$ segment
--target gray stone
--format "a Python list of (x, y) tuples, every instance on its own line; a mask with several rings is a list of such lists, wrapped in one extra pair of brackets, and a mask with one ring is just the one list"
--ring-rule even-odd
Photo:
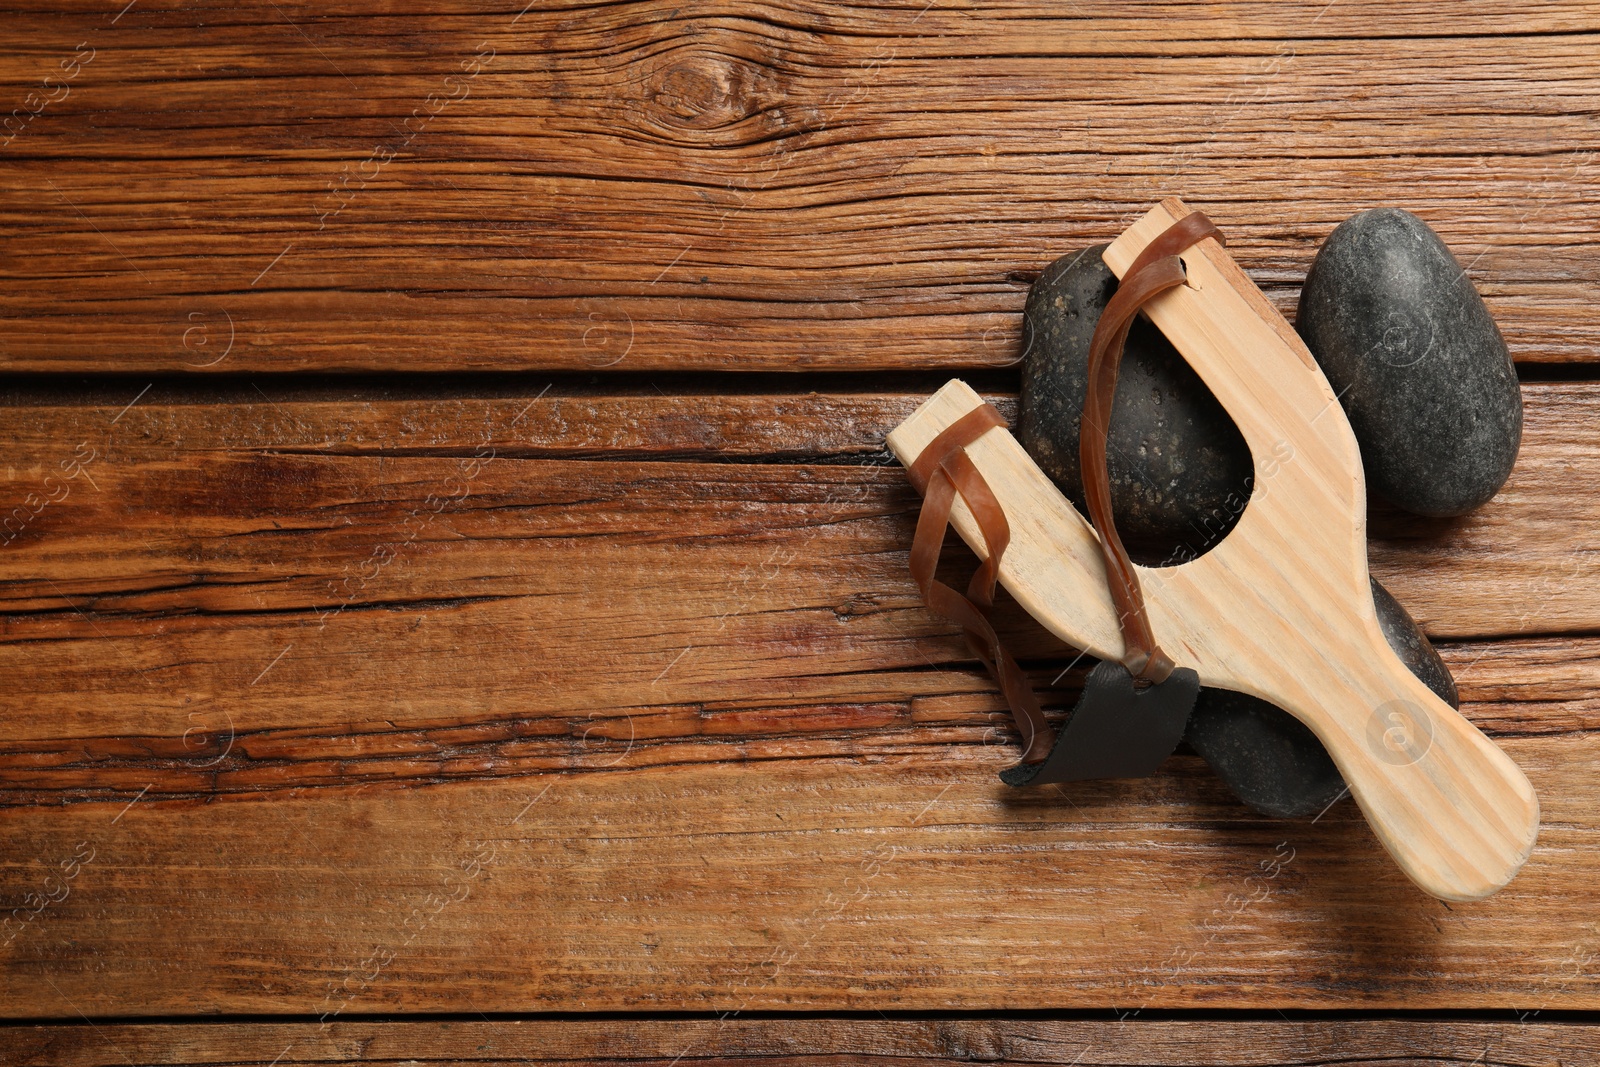
[(1514, 367), (1503, 338), (1465, 270), (1425, 221), (1401, 209), (1381, 208), (1355, 214), (1335, 229), (1318, 252), (1302, 291), (1297, 327), (1344, 406), (1361, 448), (1368, 488), (1410, 512), (1432, 516), (1459, 515), (1484, 503), (1498, 491), (1510, 473), (1520, 443), (1522, 420), (1521, 398)]
[[(1135, 321), (1126, 346), (1112, 414), (1107, 465), (1118, 530), (1134, 558), (1145, 563), (1177, 562), (1199, 555), (1232, 528), (1248, 501), (1253, 468), (1249, 450), (1233, 421), (1189, 365), (1146, 319)], [(1024, 319), (1025, 362), (1018, 436), (1026, 450), (1082, 512), (1086, 513), (1078, 458), (1079, 426), (1086, 388), (1088, 349), (1098, 319), (1118, 283), (1101, 258), (1102, 244), (1051, 263), (1031, 288)]]
[[(1226, 689), (1202, 688), (1189, 720), (1184, 739), (1244, 803), (1264, 815), (1282, 818), (1314, 817), (1338, 799), (1346, 787), (1338, 770), (1312, 731), (1290, 714), (1265, 701)], [(1374, 579), (1371, 584), (1378, 621), (1390, 646), (1414, 674), (1453, 708), (1459, 704), (1456, 686), (1445, 664), (1402, 606)]]

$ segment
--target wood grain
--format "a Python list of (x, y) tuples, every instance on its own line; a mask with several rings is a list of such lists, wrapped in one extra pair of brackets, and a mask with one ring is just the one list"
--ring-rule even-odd
[(123, 1062), (180, 1067), (226, 1062), (243, 1065), (420, 1062), (446, 1067), (519, 1061), (529, 1063), (664, 1063), (686, 1055), (711, 1065), (754, 1064), (793, 1067), (822, 1058), (836, 1064), (990, 1062), (1118, 1067), (1135, 1062), (1153, 1067), (1190, 1067), (1197, 1062), (1230, 1067), (1333, 1067), (1356, 1058), (1393, 1067), (1469, 1067), (1473, 1064), (1555, 1067), (1586, 1062), (1600, 1052), (1600, 1036), (1592, 1024), (1554, 1024), (1535, 1017), (1520, 1023), (1459, 1020), (1127, 1021), (949, 1017), (927, 1019), (830, 1017), (752, 1019), (735, 1016), (716, 1020), (613, 1020), (473, 1019), (458, 1021), (335, 1022), (331, 1024), (226, 1022), (181, 1026), (153, 1024), (24, 1027), (0, 1029), (0, 1048), (25, 1067), (92, 1067)]
[(11, 17), (0, 74), (14, 122), (0, 151), (0, 199), (7, 236), (0, 367), (16, 370), (636, 369), (970, 368), (1013, 364), (1027, 282), (1055, 257), (1113, 236), (1149, 201), (1177, 192), (1222, 224), (1234, 253), (1287, 312), (1319, 240), (1353, 210), (1382, 203), (1414, 208), (1437, 227), (1482, 289), (1521, 361), (1594, 361), (1595, 138), (1588, 116), (1599, 84), (1591, 63), (1600, 14), (1593, 3), (1418, 4), (1401, 13), (1376, 0), (1146, 7), (1101, 2), (980, 9), (914, 2), (892, 7), (803, 3), (722, 9), (655, 3), (494, 11), (448, 4), (413, 14), (369, 5), (205, 4), (112, 11), (43, 3)]

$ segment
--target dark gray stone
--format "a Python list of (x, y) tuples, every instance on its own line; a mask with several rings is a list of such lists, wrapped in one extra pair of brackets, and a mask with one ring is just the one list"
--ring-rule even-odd
[[(1258, 698), (1224, 689), (1204, 688), (1198, 697), (1185, 732), (1185, 740), (1244, 803), (1264, 815), (1282, 818), (1313, 816), (1328, 808), (1346, 788), (1337, 768), (1311, 730), (1288, 713)], [(1389, 645), (1416, 676), (1453, 708), (1459, 704), (1456, 686), (1445, 664), (1402, 606), (1374, 579), (1371, 584), (1377, 616)]]
[(1296, 326), (1343, 404), (1361, 448), (1368, 487), (1407, 511), (1430, 516), (1459, 515), (1484, 503), (1498, 491), (1511, 471), (1520, 443), (1522, 420), (1521, 397), (1515, 370), (1503, 338), (1465, 270), (1425, 221), (1402, 209), (1382, 208), (1357, 213), (1337, 227), (1319, 250), (1303, 288)]
[[(1126, 346), (1112, 414), (1107, 465), (1118, 530), (1134, 558), (1145, 563), (1178, 562), (1198, 555), (1232, 529), (1248, 501), (1253, 469), (1249, 448), (1221, 404), (1160, 332), (1142, 317), (1134, 324)], [(1026, 305), (1024, 327), (1025, 361), (1018, 437), (1026, 450), (1082, 512), (1086, 513), (1079, 464), (1079, 428), (1086, 387), (1089, 344), (1100, 315), (1118, 283), (1102, 259), (1103, 244), (1053, 262), (1033, 285)]]

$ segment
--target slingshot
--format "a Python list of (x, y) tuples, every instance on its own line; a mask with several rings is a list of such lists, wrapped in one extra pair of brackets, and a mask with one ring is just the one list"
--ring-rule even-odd
[[(1204, 238), (1180, 253), (1186, 280), (1143, 303), (1144, 311), (1196, 371), (1236, 423), (1256, 461), (1255, 480), (1248, 507), (1225, 539), (1196, 561), (1153, 569), (1128, 564), (1149, 625), (1173, 665), (1196, 672), (1198, 683), (1252, 694), (1290, 712), (1319, 736), (1375, 833), (1404, 872), (1430, 895), (1451, 900), (1477, 900), (1502, 888), (1526, 861), (1536, 837), (1540, 806), (1528, 780), (1511, 759), (1411, 673), (1387, 644), (1377, 622), (1367, 575), (1365, 486), (1357, 443), (1335, 395), (1297, 335), (1214, 238)], [(1002, 512), (1010, 539), (985, 566), (1029, 613), (1062, 640), (1093, 655), (1137, 669), (1149, 658), (1126, 639), (1127, 605), (1114, 602), (1115, 573), (1110, 573), (1094, 530), (1002, 426), (974, 427), (985, 402), (964, 383), (954, 379), (887, 436), (889, 447), (910, 468), (940, 435), (967, 417), (959, 459), (945, 466), (960, 497), (947, 498), (950, 521), (982, 560), (991, 558), (980, 520), (991, 504)], [(1128, 228), (1103, 254), (1112, 272), (1124, 278), (1146, 247), (1192, 213), (1178, 199), (1167, 199)], [(1028, 737), (1032, 763), (1045, 746)]]

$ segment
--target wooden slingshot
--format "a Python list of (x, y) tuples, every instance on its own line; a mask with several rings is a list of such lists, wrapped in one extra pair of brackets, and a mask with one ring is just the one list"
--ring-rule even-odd
[[(1478, 900), (1505, 886), (1526, 860), (1537, 835), (1540, 805), (1530, 783), (1510, 758), (1410, 672), (1388, 645), (1377, 622), (1367, 572), (1365, 487), (1357, 443), (1334, 393), (1298, 336), (1215, 239), (1205, 238), (1180, 254), (1186, 281), (1144, 303), (1144, 311), (1196, 371), (1237, 424), (1256, 462), (1249, 506), (1223, 541), (1199, 558), (1171, 568), (1134, 567), (1150, 624), (1174, 664), (1197, 672), (1200, 683), (1254, 695), (1288, 711), (1310, 728), (1328, 750), (1376, 835), (1406, 874), (1427, 893), (1448, 900)], [(1128, 661), (1130, 652), (1096, 532), (1002, 426), (993, 426), (962, 450), (1004, 514), (1009, 534), (997, 578), (1026, 610), (1066, 643), (1106, 660)], [(887, 436), (890, 448), (908, 468), (941, 433), (985, 403), (964, 382), (952, 380)], [(1146, 247), (1191, 213), (1180, 201), (1168, 198), (1132, 225), (1103, 253), (1106, 264), (1121, 279)], [(951, 503), (950, 520), (975, 553), (988, 560), (985, 538), (965, 499)]]

